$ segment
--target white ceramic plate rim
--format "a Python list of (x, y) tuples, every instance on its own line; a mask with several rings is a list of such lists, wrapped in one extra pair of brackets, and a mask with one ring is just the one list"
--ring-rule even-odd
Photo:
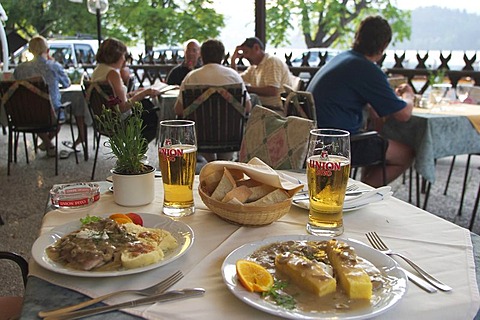
[(394, 277), (398, 280), (388, 296), (383, 296), (375, 305), (368, 308), (340, 313), (322, 313), (322, 314), (288, 310), (266, 301), (257, 293), (248, 292), (237, 280), (235, 264), (237, 260), (245, 258), (261, 247), (276, 242), (294, 240), (313, 240), (320, 241), (332, 239), (327, 237), (307, 235), (286, 235), (267, 238), (263, 240), (243, 245), (230, 253), (223, 262), (222, 269), (222, 277), (229, 290), (239, 299), (245, 303), (259, 310), (278, 316), (291, 319), (341, 319), (356, 320), (370, 318), (380, 315), (393, 307), (398, 303), (407, 291), (407, 279), (405, 273), (398, 268), (398, 264), (391, 258), (358, 241), (350, 239), (338, 239), (346, 242), (353, 247), (354, 247), (358, 255), (370, 261), (381, 271), (390, 277)]
[[(56, 227), (37, 238), (32, 247), (32, 256), (37, 263), (42, 267), (46, 269), (57, 273), (82, 277), (109, 277), (120, 276), (139, 273), (157, 268), (167, 264), (179, 258), (187, 252), (193, 244), (194, 240), (194, 233), (190, 226), (180, 221), (176, 221), (170, 218), (156, 214), (138, 213), (142, 218), (145, 227), (160, 228), (169, 231), (179, 244), (177, 248), (167, 253), (163, 259), (156, 263), (144, 267), (115, 271), (84, 271), (67, 268), (62, 265), (51, 260), (46, 253), (46, 248), (54, 243), (63, 236), (79, 228), (81, 224), (79, 220)], [(103, 217), (107, 217), (111, 214), (103, 214), (98, 216)]]

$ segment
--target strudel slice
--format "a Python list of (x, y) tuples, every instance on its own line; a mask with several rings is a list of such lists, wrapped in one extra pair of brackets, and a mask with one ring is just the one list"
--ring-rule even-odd
[(336, 280), (322, 268), (320, 263), (307, 259), (307, 258), (289, 253), (285, 253), (276, 256), (275, 261), (275, 266), (277, 270), (286, 275), (298, 286), (321, 297), (328, 294), (336, 291)]
[(370, 299), (372, 294), (372, 284), (369, 276), (362, 267), (357, 264), (357, 256), (354, 249), (347, 244), (336, 240), (337, 239), (328, 240), (327, 251), (328, 257), (333, 267), (337, 279), (348, 296), (352, 299)]

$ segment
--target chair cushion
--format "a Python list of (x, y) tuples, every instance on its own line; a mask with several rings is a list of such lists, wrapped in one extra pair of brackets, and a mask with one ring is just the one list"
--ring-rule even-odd
[(275, 112), (258, 105), (252, 109), (252, 112), (247, 122), (245, 133), (242, 142), (239, 158), (240, 162), (248, 162), (252, 157), (257, 157), (275, 169), (300, 169), (304, 167), (308, 145), (309, 133), (315, 126), (313, 121), (293, 116), (289, 117), (282, 117)]

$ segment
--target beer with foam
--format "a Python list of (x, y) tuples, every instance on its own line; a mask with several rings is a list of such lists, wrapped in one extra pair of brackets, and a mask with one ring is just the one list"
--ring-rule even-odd
[(168, 120), (160, 122), (160, 135), (158, 148), (160, 171), (161, 169), (164, 190), (163, 207), (163, 213), (169, 216), (176, 217), (180, 217), (193, 214), (195, 210), (193, 196), (193, 186), (195, 174), (197, 149), (194, 122), (187, 120)]

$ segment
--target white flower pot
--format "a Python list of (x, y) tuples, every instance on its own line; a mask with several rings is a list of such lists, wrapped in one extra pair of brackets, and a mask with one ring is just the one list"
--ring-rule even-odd
[(155, 167), (148, 166), (152, 169), (148, 172), (134, 175), (130, 174), (119, 174), (112, 170), (113, 187), (114, 201), (119, 205), (132, 207), (146, 205), (152, 202), (155, 197)]

